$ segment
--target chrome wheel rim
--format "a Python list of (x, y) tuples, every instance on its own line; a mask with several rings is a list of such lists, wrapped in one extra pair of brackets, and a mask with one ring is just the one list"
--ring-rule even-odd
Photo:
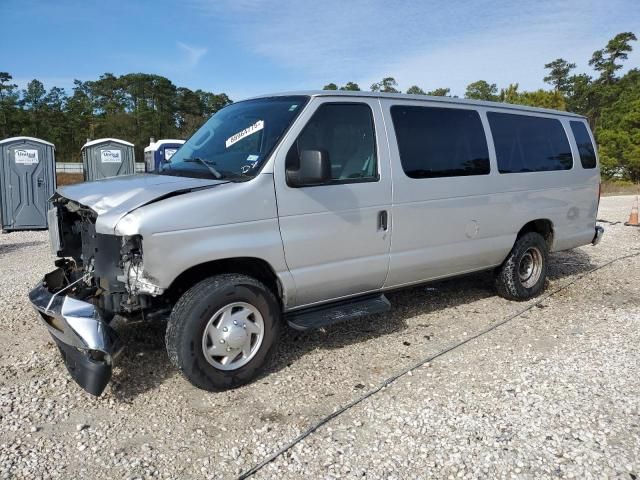
[(529, 247), (522, 256), (518, 268), (518, 273), (521, 284), (526, 288), (530, 288), (537, 284), (540, 278), (542, 272), (543, 256), (540, 250), (536, 247)]
[(240, 368), (248, 363), (257, 353), (264, 339), (264, 320), (258, 309), (254, 306), (245, 302), (234, 302), (223, 307), (214, 314), (208, 322), (204, 330), (202, 341), (202, 351), (207, 362), (218, 369), (228, 371)]

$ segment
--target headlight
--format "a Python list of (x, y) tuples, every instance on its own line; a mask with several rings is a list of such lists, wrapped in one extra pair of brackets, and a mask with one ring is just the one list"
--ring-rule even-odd
[(154, 296), (161, 295), (165, 290), (154, 283), (155, 279), (150, 278), (145, 275), (143, 262), (133, 264), (132, 262), (129, 265), (125, 264), (125, 270), (127, 277), (126, 285), (130, 294), (148, 294)]
[(156, 280), (144, 272), (142, 245), (142, 238), (138, 235), (135, 236), (123, 237), (121, 250), (123, 275), (118, 277), (118, 280), (124, 283), (127, 290), (131, 295), (144, 294), (155, 296), (160, 295), (164, 292), (164, 288), (158, 286)]

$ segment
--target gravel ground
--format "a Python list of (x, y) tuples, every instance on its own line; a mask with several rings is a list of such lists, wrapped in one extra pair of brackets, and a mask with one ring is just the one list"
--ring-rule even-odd
[[(225, 393), (207, 393), (193, 388), (170, 367), (164, 348), (162, 327), (122, 324), (117, 327), (128, 346), (105, 393), (96, 400), (71, 382), (55, 347), (28, 304), (25, 294), (53, 265), (45, 232), (23, 232), (0, 236), (0, 460), (0, 478), (235, 478), (331, 412), (378, 386), (385, 378), (476, 334), (524, 307), (494, 296), (490, 274), (485, 273), (391, 293), (392, 312), (305, 334), (287, 332), (271, 370), (253, 384)], [(549, 292), (575, 280), (572, 284), (511, 321), (423, 365), (326, 424), (258, 472), (254, 478), (636, 478), (640, 473), (640, 381), (638, 377), (640, 333), (640, 256), (621, 260), (583, 277), (586, 271), (623, 255), (640, 252), (640, 230), (624, 226), (633, 197), (603, 197), (599, 217), (606, 230), (602, 244), (551, 255)]]

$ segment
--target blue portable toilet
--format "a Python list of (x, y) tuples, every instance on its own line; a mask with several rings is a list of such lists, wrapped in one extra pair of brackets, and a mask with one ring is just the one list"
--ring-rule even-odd
[(169, 161), (173, 155), (185, 142), (184, 140), (172, 139), (164, 139), (156, 141), (151, 137), (149, 146), (145, 147), (144, 151), (145, 171), (148, 172), (156, 172), (160, 171), (161, 165), (165, 162)]

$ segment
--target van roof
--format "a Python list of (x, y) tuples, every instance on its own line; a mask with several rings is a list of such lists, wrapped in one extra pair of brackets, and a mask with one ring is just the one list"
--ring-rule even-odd
[(498, 102), (474, 100), (469, 99), (435, 96), (395, 93), (390, 93), (359, 91), (323, 90), (312, 90), (310, 91), (294, 91), (261, 95), (246, 99), (248, 100), (260, 98), (265, 98), (281, 96), (301, 95), (315, 97), (357, 97), (403, 100), (436, 102), (446, 104), (467, 105), (471, 106), (504, 109), (529, 112), (533, 112), (580, 118), (586, 118), (581, 115), (564, 111)]

